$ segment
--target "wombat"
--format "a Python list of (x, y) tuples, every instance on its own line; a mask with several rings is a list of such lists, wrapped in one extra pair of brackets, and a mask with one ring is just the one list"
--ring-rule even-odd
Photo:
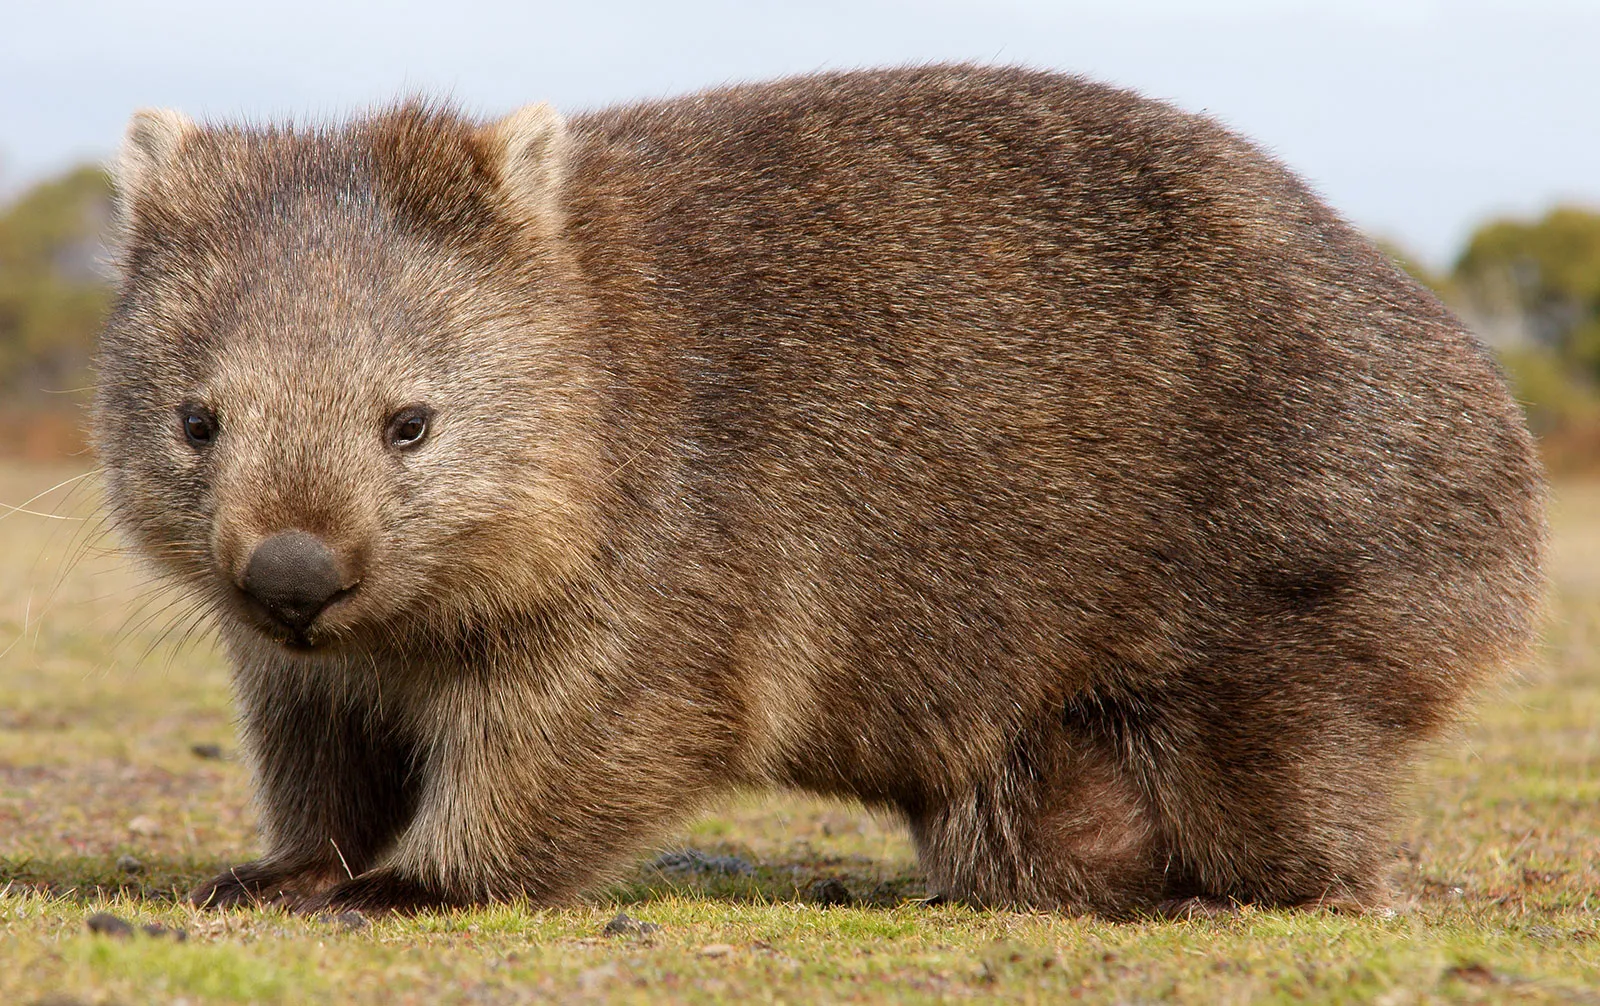
[(275, 901), (300, 909), (387, 909), (568, 898), (612, 875), (706, 801), (735, 787), (791, 787), (860, 800), (904, 817), (933, 893), (968, 903), (1130, 916), (1182, 905), (1382, 905), (1388, 829), (1407, 766), (1478, 684), (1527, 652), (1542, 589), (1543, 487), (1533, 445), (1493, 363), (1460, 323), (1268, 156), (1209, 120), (1073, 76), (960, 64), (808, 76), (563, 117), (538, 104), (486, 125), (422, 100), (328, 127), (197, 125), (173, 111), (135, 114), (120, 163), (122, 289), (102, 342), (95, 426), (115, 525), (210, 612), (232, 659), (245, 746), (258, 783), (265, 854), (195, 889), (198, 904)]

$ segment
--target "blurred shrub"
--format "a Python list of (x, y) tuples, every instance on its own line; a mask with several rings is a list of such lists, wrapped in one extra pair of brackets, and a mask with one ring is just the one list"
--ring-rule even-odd
[(103, 236), (111, 217), (110, 184), (99, 168), (86, 167), (34, 187), (0, 214), (0, 389), (28, 399), (42, 392), (58, 392), (81, 386), (86, 379), (88, 358), (112, 296), (110, 277), (106, 270)]
[(1557, 207), (1537, 221), (1495, 220), (1477, 228), (1451, 274), (1469, 312), (1493, 319), (1518, 318), (1527, 342), (1548, 350), (1592, 380), (1600, 379), (1600, 213), (1575, 207)]
[(113, 296), (104, 242), (112, 212), (109, 180), (97, 167), (82, 167), (32, 188), (0, 212), (0, 395), (6, 433), (0, 440), (0, 453), (59, 454), (80, 446), (81, 404), (88, 398), (89, 364), (96, 336)]
[(1499, 349), (1536, 432), (1551, 438), (1593, 429), (1600, 418), (1600, 213), (1575, 207), (1556, 207), (1536, 221), (1493, 220), (1475, 230), (1451, 275), (1464, 314), (1483, 330), (1505, 335)]

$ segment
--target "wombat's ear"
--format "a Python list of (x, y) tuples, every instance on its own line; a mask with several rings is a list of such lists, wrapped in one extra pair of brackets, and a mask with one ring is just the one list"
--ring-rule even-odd
[(177, 111), (143, 109), (134, 113), (127, 128), (122, 148), (114, 168), (114, 178), (123, 210), (126, 215), (139, 199), (149, 194), (154, 180), (171, 162), (185, 138), (197, 129), (193, 121)]
[(551, 231), (558, 227), (561, 216), (559, 192), (565, 173), (567, 134), (565, 121), (549, 104), (527, 105), (483, 129), (481, 139), (496, 170), (498, 180), (510, 203), (526, 221)]

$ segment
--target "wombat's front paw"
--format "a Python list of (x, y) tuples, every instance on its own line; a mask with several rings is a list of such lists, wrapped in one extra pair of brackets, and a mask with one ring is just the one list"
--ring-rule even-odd
[(202, 908), (220, 909), (241, 905), (256, 907), (275, 904), (293, 904), (320, 893), (337, 879), (338, 874), (323, 866), (293, 866), (261, 860), (230, 868), (193, 889), (187, 897), (191, 903)]
[(369, 871), (335, 886), (318, 895), (302, 901), (295, 907), (306, 914), (357, 910), (368, 913), (392, 911), (410, 913), (464, 903), (461, 899), (452, 898), (441, 889), (405, 876), (393, 868), (387, 867)]

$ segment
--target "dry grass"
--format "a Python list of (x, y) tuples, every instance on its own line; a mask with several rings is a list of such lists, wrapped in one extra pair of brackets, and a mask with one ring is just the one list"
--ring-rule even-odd
[[(1600, 1001), (1600, 867), (1600, 486), (1568, 485), (1557, 496), (1553, 620), (1540, 661), (1484, 704), (1477, 721), (1426, 764), (1415, 793), (1416, 814), (1397, 837), (1394, 875), (1401, 911), (1387, 918), (1248, 911), (1217, 920), (1114, 925), (1091, 920), (925, 906), (908, 844), (896, 828), (852, 808), (795, 797), (737, 799), (687, 830), (681, 845), (746, 861), (750, 873), (677, 872), (643, 864), (632, 881), (566, 910), (503, 908), (414, 919), (377, 919), (360, 928), (259, 910), (205, 915), (175, 903), (174, 894), (224, 864), (251, 856), (254, 842), (245, 770), (234, 759), (225, 669), (210, 641), (113, 554), (92, 524), (13, 513), (0, 517), (0, 941), (0, 1001), (25, 1002), (52, 996), (89, 1001), (510, 1001), (599, 997), (628, 1001), (955, 999), (1130, 1001)], [(95, 910), (183, 929), (188, 938), (94, 936), (84, 921)], [(17, 504), (73, 472), (11, 466), (0, 470), (0, 502)], [(67, 516), (93, 515), (91, 489), (65, 499), (61, 490), (28, 506)], [(618, 908), (663, 928), (644, 938), (600, 935)], [(838, 878), (860, 903), (824, 909), (809, 900), (814, 883)], [(214, 745), (224, 757), (197, 757), (195, 746)]]

